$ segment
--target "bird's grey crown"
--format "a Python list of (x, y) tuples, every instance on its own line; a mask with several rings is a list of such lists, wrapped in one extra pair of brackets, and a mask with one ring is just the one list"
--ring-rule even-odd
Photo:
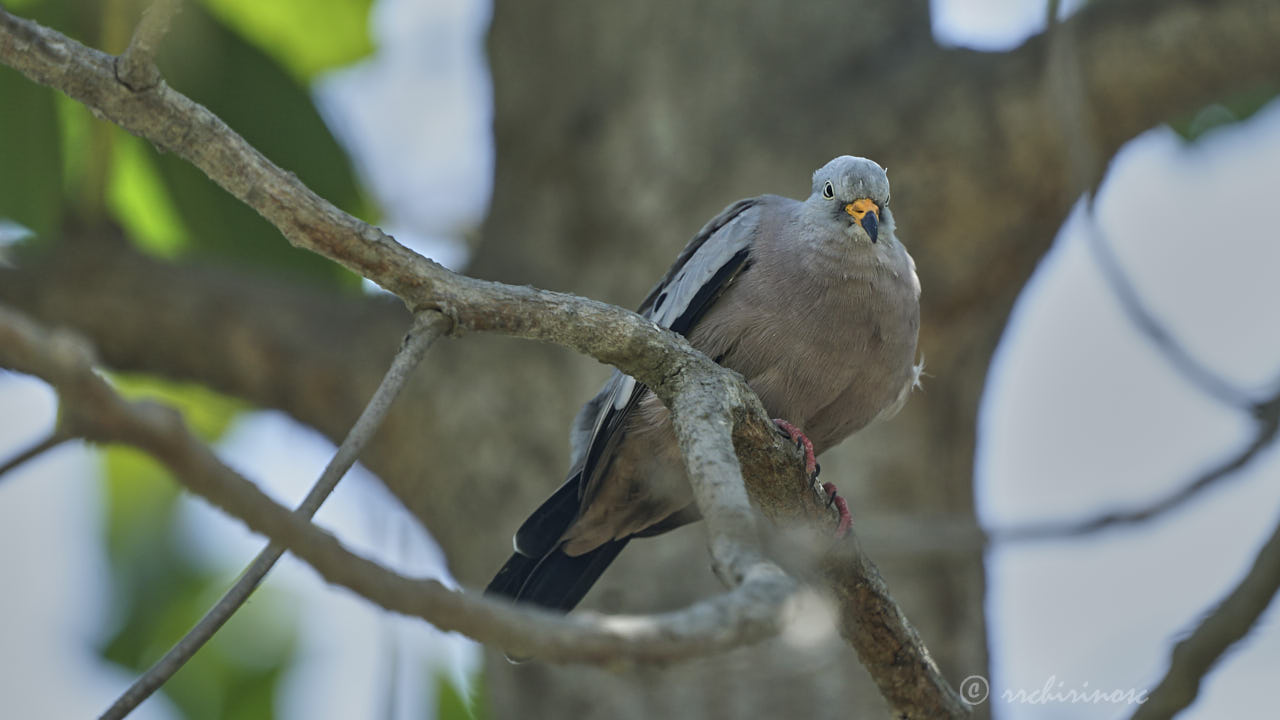
[(889, 182), (885, 169), (875, 162), (865, 158), (845, 155), (834, 158), (813, 174), (812, 194), (820, 197), (826, 182), (832, 183), (837, 201), (849, 202), (862, 198), (869, 198), (882, 208), (888, 204), (890, 193)]

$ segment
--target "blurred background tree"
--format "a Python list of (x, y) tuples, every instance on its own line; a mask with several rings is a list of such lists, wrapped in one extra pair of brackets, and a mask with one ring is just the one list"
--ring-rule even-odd
[[(469, 3), (437, 3), (436, 17), (465, 13), (487, 38), (492, 87), (492, 144), (468, 156), (484, 179), (424, 188), (394, 174), (362, 131), (384, 131), (408, 168), (458, 159), (439, 118), (455, 95), (416, 95), (409, 82), (479, 48), (438, 30), (408, 37), (407, 3), (370, 2), (188, 1), (158, 61), (168, 83), (212, 109), (261, 151), (340, 207), (392, 231), (476, 276), (569, 291), (632, 307), (702, 221), (736, 198), (767, 192), (800, 197), (813, 169), (838, 153), (870, 156), (890, 168), (902, 236), (917, 259), (924, 291), (921, 348), (933, 376), (896, 421), (861, 434), (824, 460), (824, 476), (837, 479), (886, 578), (949, 678), (989, 674), (988, 625), (1008, 620), (983, 611), (988, 587), (975, 507), (974, 471), (980, 400), (1011, 309), (1083, 192), (1093, 189), (1122, 145), (1153, 126), (1171, 122), (1191, 142), (1216, 125), (1246, 119), (1276, 94), (1280, 17), (1271, 3), (1117, 1), (1091, 4), (1055, 30), (993, 53), (959, 48), (940, 40), (940, 10), (921, 0), (886, 3), (495, 3), (492, 19)], [(178, 403), (206, 438), (216, 441), (253, 409), (276, 409), (333, 440), (345, 432), (374, 387), (405, 327), (405, 311), (340, 268), (287, 245), (270, 226), (187, 165), (100, 121), (72, 102), (0, 68), (0, 215), (30, 232), (8, 250), (11, 267), (0, 271), (0, 301), (88, 335), (123, 388)], [(459, 583), (480, 588), (507, 552), (511, 530), (564, 475), (568, 421), (608, 371), (562, 350), (490, 336), (438, 346), (363, 460), (435, 538)], [(499, 717), (861, 717), (884, 712), (878, 694), (848, 647), (832, 637), (785, 638), (692, 663), (626, 672), (509, 664), (487, 654), (484, 713)], [(204, 611), (227, 577), (192, 558), (176, 487), (148, 460), (114, 448), (102, 452), (102, 531), (114, 589), (97, 643), (104, 659), (136, 672), (146, 667)], [(269, 582), (265, 594), (163, 691), (185, 717), (270, 717), (297, 646), (310, 642)], [(586, 603), (597, 610), (638, 612), (674, 608), (717, 590), (695, 525), (625, 553)], [(7, 7), (111, 53), (123, 49), (142, 6), (137, 0), (23, 0)], [(386, 678), (386, 703), (355, 714), (395, 716), (426, 696), (443, 717), (468, 711), (450, 683), (404, 671), (393, 652), (371, 675)], [(412, 57), (384, 97), (341, 95), (339, 68), (361, 61), (344, 82), (358, 84), (398, 52)], [(1002, 13), (1048, 17), (1040, 3), (951, 3), (995, 24)], [(1206, 231), (1218, 223), (1211, 205), (1187, 218)], [(487, 139), (488, 110), (466, 118)], [(487, 100), (488, 78), (472, 79), (472, 92)], [(119, 681), (88, 706), (105, 707)]]

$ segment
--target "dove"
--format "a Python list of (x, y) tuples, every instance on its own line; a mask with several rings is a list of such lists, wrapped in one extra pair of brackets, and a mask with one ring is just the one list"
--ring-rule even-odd
[[(913, 259), (896, 237), (886, 169), (866, 158), (840, 155), (813, 173), (810, 197), (802, 202), (772, 194), (736, 201), (707, 223), (691, 240), (637, 310), (642, 316), (687, 338), (693, 346), (718, 363), (741, 374), (780, 428), (806, 451), (806, 470), (817, 479), (816, 456), (862, 428), (897, 414), (918, 382), (923, 364), (916, 364), (920, 287)], [(565, 482), (521, 525), (514, 537), (514, 552), (486, 588), (486, 593), (565, 612), (573, 609), (632, 538), (654, 536), (699, 519), (667, 409), (645, 385), (616, 370), (598, 394), (581, 409), (571, 429), (571, 465)], [(850, 513), (829, 482), (823, 486), (842, 513), (837, 535), (847, 531)]]

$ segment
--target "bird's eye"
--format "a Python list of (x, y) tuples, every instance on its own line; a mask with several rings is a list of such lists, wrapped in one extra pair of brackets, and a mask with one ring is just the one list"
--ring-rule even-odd
[(823, 197), (827, 199), (832, 199), (834, 196), (834, 191), (832, 183), (828, 181), (825, 184), (823, 190)]

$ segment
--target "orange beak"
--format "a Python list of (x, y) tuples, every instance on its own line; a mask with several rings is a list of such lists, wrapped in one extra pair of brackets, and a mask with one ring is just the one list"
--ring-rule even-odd
[(844, 207), (845, 212), (854, 218), (868, 234), (873, 243), (878, 240), (879, 208), (873, 201), (867, 198), (860, 198)]

